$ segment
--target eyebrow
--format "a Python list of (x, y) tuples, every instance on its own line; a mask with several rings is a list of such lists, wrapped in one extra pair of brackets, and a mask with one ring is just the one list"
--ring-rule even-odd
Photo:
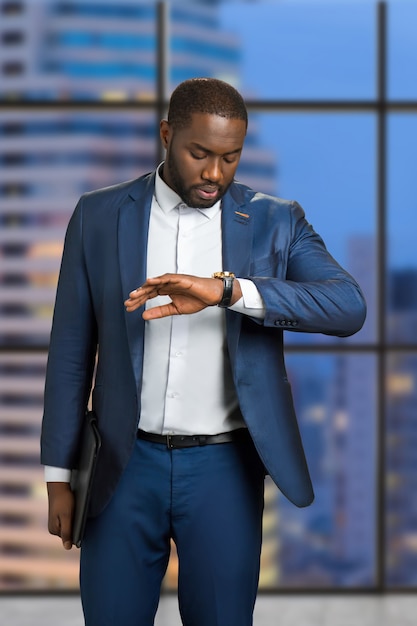
[[(196, 142), (192, 142), (191, 145), (195, 148), (207, 153), (208, 154), (214, 154), (214, 152)], [(226, 156), (236, 154), (241, 152), (243, 148), (238, 148), (236, 149), (222, 154), (222, 156)]]

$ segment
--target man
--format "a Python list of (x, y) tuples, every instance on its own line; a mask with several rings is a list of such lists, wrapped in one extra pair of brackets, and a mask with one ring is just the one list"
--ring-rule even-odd
[(359, 287), (328, 253), (322, 241), (306, 221), (299, 204), (260, 194), (234, 181), (247, 129), (247, 112), (240, 94), (227, 83), (213, 79), (193, 79), (178, 86), (171, 97), (168, 119), (161, 122), (160, 134), (167, 158), (156, 172), (126, 183), (83, 195), (68, 226), (57, 295), (47, 372), (42, 447), (49, 497), (49, 531), (61, 537), (65, 548), (70, 549), (73, 497), (67, 480), (76, 462), (79, 436), (97, 362), (92, 399), (103, 441), (84, 541), (81, 550), (81, 594), (87, 626), (151, 626), (158, 605), (161, 582), (167, 566), (171, 538), (175, 541), (179, 558), (179, 602), (183, 623), (188, 626), (251, 626), (259, 573), (264, 476), (267, 471), (284, 494), (299, 507), (312, 503), (313, 493), (296, 421), (283, 358), (283, 330), (348, 336), (362, 327), (366, 307)]

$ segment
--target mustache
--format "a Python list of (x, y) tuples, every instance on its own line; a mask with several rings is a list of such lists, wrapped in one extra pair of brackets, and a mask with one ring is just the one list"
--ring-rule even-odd
[(211, 184), (204, 184), (202, 185), (195, 185), (191, 188), (196, 189), (200, 189), (208, 193), (210, 193), (221, 190), (222, 186)]

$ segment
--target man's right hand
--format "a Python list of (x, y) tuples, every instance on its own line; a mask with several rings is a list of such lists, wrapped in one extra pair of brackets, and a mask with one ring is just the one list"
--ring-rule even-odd
[(51, 534), (61, 537), (64, 548), (69, 551), (72, 547), (72, 523), (74, 507), (74, 496), (69, 483), (63, 482), (48, 482), (47, 487), (49, 504), (48, 523), (48, 529)]

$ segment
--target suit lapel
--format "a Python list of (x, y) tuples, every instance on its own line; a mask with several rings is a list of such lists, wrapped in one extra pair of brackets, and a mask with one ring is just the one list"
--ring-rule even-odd
[(236, 192), (232, 191), (226, 194), (222, 203), (222, 239), (223, 269), (226, 271), (232, 271), (238, 276), (244, 277), (248, 275), (250, 266), (250, 256), (252, 247), (253, 227), (253, 220), (248, 208)]
[[(127, 298), (130, 292), (141, 285), (146, 280), (147, 252), (147, 244), (149, 221), (154, 185), (154, 174), (141, 180), (131, 192), (127, 200), (119, 209), (118, 236), (118, 242), (120, 273), (123, 292), (123, 297)], [(139, 386), (142, 372), (143, 354), (144, 321), (142, 317), (144, 306), (132, 313), (125, 312), (125, 320), (133, 369), (137, 385)]]
[[(245, 204), (243, 195), (237, 187), (232, 185), (228, 193), (224, 196), (222, 204), (222, 244), (223, 270), (234, 272), (236, 276), (243, 278), (249, 275), (251, 257), (253, 233), (253, 217), (250, 212), (249, 204)], [(234, 362), (241, 325), (241, 316), (226, 310), (226, 324), (229, 352), (232, 362)]]

